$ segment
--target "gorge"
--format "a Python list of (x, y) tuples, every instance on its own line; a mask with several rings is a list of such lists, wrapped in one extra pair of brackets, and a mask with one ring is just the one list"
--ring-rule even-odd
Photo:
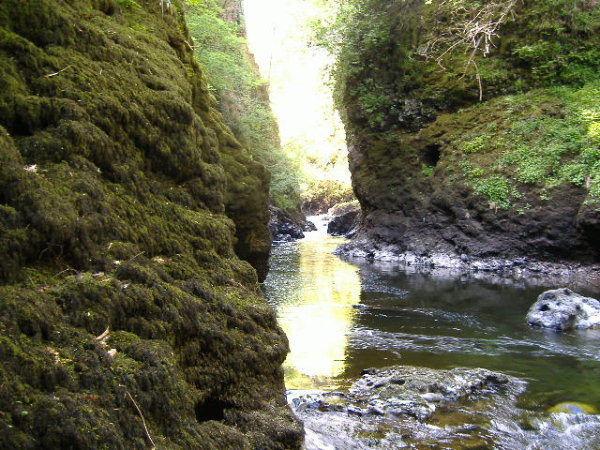
[[(296, 253), (282, 263), (280, 246), (270, 259), (269, 206), (302, 223), (300, 176), (294, 159), (282, 149), (266, 89), (244, 44), (241, 0), (0, 0), (0, 448), (219, 448), (296, 449), (305, 445), (304, 427), (286, 402), (284, 377), (297, 354), (283, 366), (290, 345), (274, 310), (284, 295), (263, 284), (272, 263), (282, 287), (304, 292), (320, 279), (322, 266), (295, 268)], [(416, 314), (431, 331), (440, 325), (453, 338), (460, 323), (488, 306), (457, 296), (449, 311), (428, 312), (440, 293), (462, 290), (467, 299), (476, 295), (480, 286), (462, 281), (494, 272), (484, 289), (501, 309), (511, 301), (513, 288), (497, 292), (515, 274), (525, 279), (548, 275), (583, 288), (585, 295), (600, 297), (600, 8), (597, 0), (514, 0), (496, 3), (467, 0), (315, 0), (310, 3), (330, 12), (313, 25), (313, 43), (332, 52), (336, 60), (331, 74), (336, 104), (346, 129), (352, 185), (362, 213), (353, 238), (336, 250), (345, 260), (360, 257), (361, 274), (340, 261), (345, 277), (322, 282), (343, 296), (343, 326), (333, 338), (339, 344), (352, 334), (354, 352), (379, 367), (399, 363), (397, 328), (385, 334), (391, 315), (409, 321)], [(568, 374), (577, 363), (597, 374), (594, 335), (562, 337), (559, 353), (543, 342), (546, 336), (511, 340), (502, 336), (503, 326), (477, 331), (470, 321), (464, 328), (478, 339), (414, 337), (419, 355), (408, 362), (440, 370), (481, 363), (477, 356), (445, 357), (476, 342), (474, 354), (503, 355), (491, 370), (519, 370), (511, 361), (512, 347), (530, 346), (546, 359), (540, 374), (555, 362)], [(385, 274), (387, 266), (382, 259), (414, 272), (425, 266), (425, 274), (405, 282), (425, 286), (408, 307), (401, 306), (405, 296)], [(325, 366), (338, 375), (348, 354), (346, 347), (336, 344)], [(311, 211), (322, 209), (335, 190), (308, 197)], [(570, 392), (581, 397), (581, 389), (594, 389), (587, 373)], [(467, 275), (436, 278), (428, 273), (446, 267)], [(345, 380), (360, 378), (363, 367), (355, 363)], [(299, 275), (310, 278), (305, 286), (291, 285)], [(304, 328), (314, 327), (321, 315), (317, 311)], [(369, 325), (351, 332), (353, 319)], [(524, 366), (532, 353), (516, 352)], [(524, 298), (518, 299), (518, 311), (526, 310)], [(505, 321), (520, 331), (513, 315)], [(515, 400), (522, 386), (508, 391)], [(597, 405), (598, 392), (588, 396)], [(307, 373), (294, 373), (301, 382)]]

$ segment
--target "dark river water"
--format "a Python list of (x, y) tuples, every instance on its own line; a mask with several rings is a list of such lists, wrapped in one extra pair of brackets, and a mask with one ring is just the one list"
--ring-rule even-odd
[[(526, 312), (540, 293), (547, 289), (560, 287), (546, 282), (527, 280), (504, 280), (491, 275), (473, 274), (409, 272), (393, 264), (341, 259), (331, 253), (344, 240), (327, 236), (322, 229), (297, 242), (276, 244), (273, 251), (270, 273), (265, 283), (267, 299), (277, 312), (280, 324), (289, 338), (291, 351), (284, 365), (287, 389), (345, 390), (368, 367), (380, 368), (393, 365), (423, 366), (436, 369), (448, 369), (456, 367), (480, 367), (509, 374), (526, 382), (526, 388), (515, 405), (515, 417), (503, 423), (504, 433), (492, 447), (497, 448), (600, 448), (600, 416), (563, 415), (558, 418), (547, 413), (548, 409), (561, 402), (578, 402), (600, 410), (600, 329), (559, 333), (530, 328), (525, 321)], [(600, 293), (591, 286), (578, 292), (598, 298)], [(535, 416), (535, 425), (523, 425), (523, 413)], [(421, 448), (463, 448), (459, 440), (449, 447), (428, 445)], [(338, 448), (334, 446), (311, 444), (307, 439), (307, 448)]]

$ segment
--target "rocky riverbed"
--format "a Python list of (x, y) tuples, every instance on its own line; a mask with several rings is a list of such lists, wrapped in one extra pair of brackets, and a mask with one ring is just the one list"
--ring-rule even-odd
[[(567, 330), (561, 332), (527, 325), (526, 314), (541, 293), (560, 285), (569, 287), (543, 271), (523, 271), (518, 278), (505, 271), (446, 268), (430, 265), (407, 265), (396, 261), (334, 256), (330, 253), (343, 240), (326, 235), (321, 226), (321, 233), (308, 233), (305, 240), (275, 244), (270, 274), (265, 284), (266, 292), (290, 341), (291, 352), (284, 365), (289, 402), (306, 427), (306, 449), (437, 448), (564, 449), (596, 449), (600, 429), (598, 377), (600, 373), (599, 329)], [(582, 276), (579, 293), (598, 299), (598, 290)]]
[(298, 417), (304, 422), (307, 433), (307, 448), (361, 449), (366, 448), (397, 448), (414, 445), (451, 445), (459, 439), (462, 444), (482, 448), (492, 444), (494, 433), (490, 431), (495, 418), (508, 414), (515, 409), (516, 398), (526, 385), (522, 380), (489, 370), (460, 368), (449, 370), (437, 370), (420, 367), (396, 366), (383, 369), (368, 369), (346, 392), (288, 391), (288, 399)]

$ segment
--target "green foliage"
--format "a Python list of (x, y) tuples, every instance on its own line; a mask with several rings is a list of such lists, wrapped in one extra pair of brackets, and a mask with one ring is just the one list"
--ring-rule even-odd
[(209, 8), (206, 3), (202, 7), (189, 5), (186, 10), (186, 18), (189, 30), (193, 38), (197, 56), (202, 65), (206, 69), (208, 80), (218, 93), (229, 92), (236, 92), (240, 84), (243, 89), (248, 89), (255, 80), (256, 76), (251, 69), (244, 48), (245, 42), (241, 36), (241, 31), (239, 25), (225, 21), (219, 15), (221, 11), (219, 7)]
[(326, 212), (330, 208), (337, 204), (354, 201), (354, 195), (351, 188), (338, 181), (332, 180), (312, 180), (302, 194), (302, 209), (314, 213)]
[(250, 150), (255, 159), (266, 165), (271, 173), (271, 199), (275, 205), (283, 209), (297, 207), (300, 202), (300, 166), (281, 148), (277, 123), (271, 111), (265, 82), (261, 79), (248, 51), (242, 28), (239, 24), (226, 21), (221, 17), (222, 13), (220, 2), (214, 0), (208, 2), (187, 0), (186, 5), (186, 20), (195, 45), (195, 54), (206, 72), (210, 88), (218, 100), (218, 108), (223, 114), (224, 120), (241, 143)]
[(383, 129), (395, 100), (387, 83), (386, 70), (398, 70), (401, 74), (403, 65), (395, 61), (390, 53), (390, 44), (393, 34), (394, 22), (391, 15), (393, 4), (375, 0), (338, 0), (325, 6), (329, 12), (320, 20), (313, 23), (313, 43), (326, 49), (337, 57), (336, 63), (333, 67), (330, 75), (334, 81), (334, 99), (338, 109), (343, 110), (351, 103), (356, 107), (356, 113), (374, 129)]
[(511, 205), (511, 197), (518, 198), (519, 196), (518, 192), (504, 176), (496, 174), (483, 178), (484, 179), (474, 181), (473, 185), (475, 192), (476, 192), (487, 197), (498, 207), (506, 209)]
[(426, 176), (430, 176), (433, 175), (435, 167), (432, 166), (422, 165), (421, 169), (421, 173)]
[(371, 78), (367, 78), (361, 82), (354, 92), (355, 92), (360, 109), (367, 118), (369, 125), (374, 129), (379, 129), (384, 127), (386, 123), (387, 113), (392, 105), (389, 96), (384, 92), (383, 88), (379, 85)]
[(497, 208), (508, 209), (511, 205), (513, 199), (521, 198), (521, 195), (511, 182), (505, 176), (498, 174), (492, 174), (484, 177), (485, 170), (479, 167), (475, 167), (470, 162), (462, 160), (460, 164), (463, 174), (469, 183), (473, 188), (475, 192), (486, 197), (490, 200), (492, 206)]
[[(566, 182), (586, 187), (591, 198), (598, 198), (598, 181), (600, 177), (600, 146), (597, 121), (600, 116), (600, 81), (593, 81), (578, 89), (566, 87), (533, 90), (526, 94), (502, 97), (476, 109), (480, 115), (503, 118), (494, 122), (495, 133), (491, 135), (489, 125), (476, 125), (476, 131), (458, 138), (452, 144), (454, 148), (460, 149), (463, 156), (459, 163), (465, 177), (473, 188), (502, 207), (507, 207), (514, 194), (513, 182), (540, 186), (540, 199), (548, 199), (547, 189)], [(479, 130), (487, 130), (486, 134), (477, 134)]]
[(594, 122), (588, 127), (588, 131), (587, 134), (589, 139), (595, 144), (600, 146), (600, 122)]
[(525, 65), (536, 82), (546, 84), (582, 84), (595, 79), (600, 68), (600, 49), (598, 45), (598, 33), (600, 29), (600, 9), (594, 1), (558, 0), (554, 1), (538, 1), (536, 7), (528, 9), (524, 15), (531, 31), (512, 47), (512, 51), (519, 65)]
[(490, 138), (489, 135), (484, 134), (476, 136), (471, 140), (464, 143), (462, 149), (464, 153), (474, 153), (485, 148)]
[(137, 1), (133, 0), (117, 0), (117, 3), (122, 7), (128, 9), (133, 9), (137, 8), (137, 9), (141, 8), (140, 4)]

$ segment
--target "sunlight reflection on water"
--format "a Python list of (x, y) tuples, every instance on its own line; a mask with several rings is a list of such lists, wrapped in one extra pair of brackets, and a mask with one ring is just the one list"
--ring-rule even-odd
[(330, 252), (344, 240), (337, 238), (324, 238), (322, 230), (308, 234), (307, 238), (297, 243), (280, 244), (299, 247), (298, 273), (284, 273), (273, 271), (271, 278), (267, 283), (273, 285), (285, 278), (288, 296), (271, 295), (277, 305), (279, 323), (289, 338), (291, 351), (284, 364), (287, 389), (301, 389), (336, 387), (332, 379), (344, 373), (347, 346), (349, 333), (354, 324), (355, 311), (352, 307), (360, 302), (361, 284), (357, 267), (341, 260)]

